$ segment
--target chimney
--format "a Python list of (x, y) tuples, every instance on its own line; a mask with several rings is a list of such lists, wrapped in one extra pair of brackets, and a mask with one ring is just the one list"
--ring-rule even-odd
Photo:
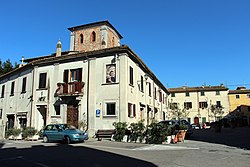
[(62, 45), (60, 40), (59, 39), (57, 44), (56, 51), (56, 57), (62, 56), (61, 55), (62, 49)]
[(20, 67), (24, 66), (24, 56), (22, 56), (21, 63), (19, 66)]

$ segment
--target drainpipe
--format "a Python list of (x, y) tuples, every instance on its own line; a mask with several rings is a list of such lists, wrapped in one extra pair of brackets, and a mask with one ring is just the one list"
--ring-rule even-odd
[(33, 66), (32, 75), (32, 92), (31, 90), (32, 93), (30, 97), (31, 106), (30, 115), (30, 128), (32, 125), (31, 121), (32, 123), (32, 117), (33, 103), (33, 98), (34, 84), (35, 79), (34, 78), (35, 73), (34, 72), (35, 68)]
[(88, 57), (87, 58), (88, 65), (88, 69), (87, 84), (87, 117), (86, 115), (87, 119), (87, 126), (86, 131), (88, 131), (89, 127), (89, 86), (90, 80), (89, 82), (90, 78), (89, 80), (90, 76), (89, 73), (90, 75), (90, 61)]

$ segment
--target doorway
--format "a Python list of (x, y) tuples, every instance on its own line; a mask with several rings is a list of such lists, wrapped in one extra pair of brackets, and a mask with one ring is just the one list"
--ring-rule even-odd
[(38, 112), (39, 110), (41, 117), (42, 115), (43, 123), (44, 128), (47, 124), (47, 106), (43, 105), (41, 105), (40, 107), (39, 105)]
[(199, 118), (197, 117), (194, 118), (194, 123), (195, 125), (199, 125)]
[(70, 124), (76, 127), (77, 129), (78, 127), (78, 113), (79, 115), (78, 107), (76, 107), (72, 105), (68, 105), (67, 108), (67, 124)]
[(7, 129), (10, 129), (14, 127), (14, 122), (15, 118), (14, 114), (10, 114), (12, 115), (7, 115), (8, 122), (7, 123)]

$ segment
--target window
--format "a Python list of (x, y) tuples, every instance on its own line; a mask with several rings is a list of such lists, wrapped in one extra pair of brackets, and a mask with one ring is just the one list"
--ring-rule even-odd
[(60, 115), (60, 106), (61, 105), (55, 107), (55, 113), (56, 115)]
[(136, 117), (136, 108), (135, 104), (128, 103), (128, 117), (132, 118), (135, 117)]
[(134, 85), (133, 80), (133, 69), (130, 65), (130, 78), (129, 83), (130, 85)]
[(2, 85), (2, 87), (1, 98), (4, 98), (5, 85)]
[(190, 93), (188, 92), (186, 92), (186, 96), (189, 97), (190, 95)]
[(116, 38), (112, 37), (112, 45), (114, 48), (115, 44), (115, 39)]
[(203, 90), (201, 93), (201, 96), (205, 96), (205, 92)]
[(116, 81), (116, 65), (114, 64), (109, 64), (111, 65), (106, 65), (106, 83), (115, 83)]
[(44, 88), (46, 88), (46, 81), (47, 73), (40, 73), (39, 82), (39, 89)]
[(216, 101), (216, 107), (221, 107), (221, 101)]
[(154, 94), (154, 99), (158, 100), (157, 99), (157, 94), (156, 96), (157, 92), (155, 87)]
[(159, 91), (159, 102), (162, 102), (162, 93), (163, 92)]
[(25, 93), (26, 91), (26, 79), (27, 81), (26, 77), (23, 78), (22, 87), (22, 92), (20, 93)]
[(206, 123), (206, 117), (202, 117), (202, 123)]
[(171, 97), (175, 97), (175, 93), (171, 93)]
[(147, 83), (149, 84), (149, 95), (151, 98), (151, 83)]
[(106, 115), (108, 116), (112, 116), (116, 115), (116, 103), (112, 102), (114, 103), (106, 103)]
[(82, 69), (80, 68), (78, 69), (71, 69), (70, 72), (70, 80), (71, 82), (76, 81), (81, 82), (82, 80)]
[(14, 90), (15, 84), (14, 80), (11, 84), (11, 89), (10, 96), (13, 96), (14, 94)]
[(220, 91), (216, 91), (216, 95), (220, 95)]
[(241, 97), (238, 95), (236, 95), (236, 99), (239, 99)]
[(91, 35), (91, 42), (95, 42), (96, 40), (96, 33), (93, 31)]
[(162, 98), (164, 99), (162, 100), (164, 105), (165, 101), (165, 98), (163, 93), (162, 97), (163, 96)]
[(83, 34), (80, 34), (80, 43), (83, 44)]
[(208, 104), (207, 106), (207, 102), (199, 102), (199, 108), (203, 108), (201, 109), (207, 108)]
[(184, 102), (184, 108), (187, 109), (187, 110), (192, 108), (192, 102)]
[(143, 80), (143, 76), (141, 76), (141, 92), (144, 92)]
[(0, 119), (2, 119), (2, 109), (0, 109)]

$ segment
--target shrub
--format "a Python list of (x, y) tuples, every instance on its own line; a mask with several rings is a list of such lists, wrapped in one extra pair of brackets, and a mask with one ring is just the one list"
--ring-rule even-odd
[(115, 127), (116, 131), (116, 133), (115, 133), (113, 138), (114, 138), (115, 141), (119, 141), (120, 143), (122, 141), (124, 136), (125, 136), (125, 133), (127, 129), (127, 125), (128, 126), (126, 122), (114, 122), (113, 125)]
[(15, 137), (16, 137), (21, 134), (22, 130), (21, 132), (21, 129), (13, 128), (9, 129), (5, 132), (7, 138), (12, 135)]
[(34, 136), (37, 132), (37, 130), (33, 127), (26, 127), (23, 131), (23, 137), (25, 138)]
[(150, 124), (147, 128), (147, 134), (148, 136), (147, 143), (152, 144), (160, 144), (164, 141), (166, 136), (167, 136), (167, 132), (166, 128), (163, 127), (165, 126), (156, 122), (154, 122)]
[(139, 137), (139, 140), (141, 143), (145, 136), (144, 130), (145, 130), (144, 122), (143, 124), (144, 121), (140, 121), (137, 123), (131, 123), (130, 127), (132, 132), (131, 136), (130, 137), (131, 141), (135, 141), (136, 142)]

